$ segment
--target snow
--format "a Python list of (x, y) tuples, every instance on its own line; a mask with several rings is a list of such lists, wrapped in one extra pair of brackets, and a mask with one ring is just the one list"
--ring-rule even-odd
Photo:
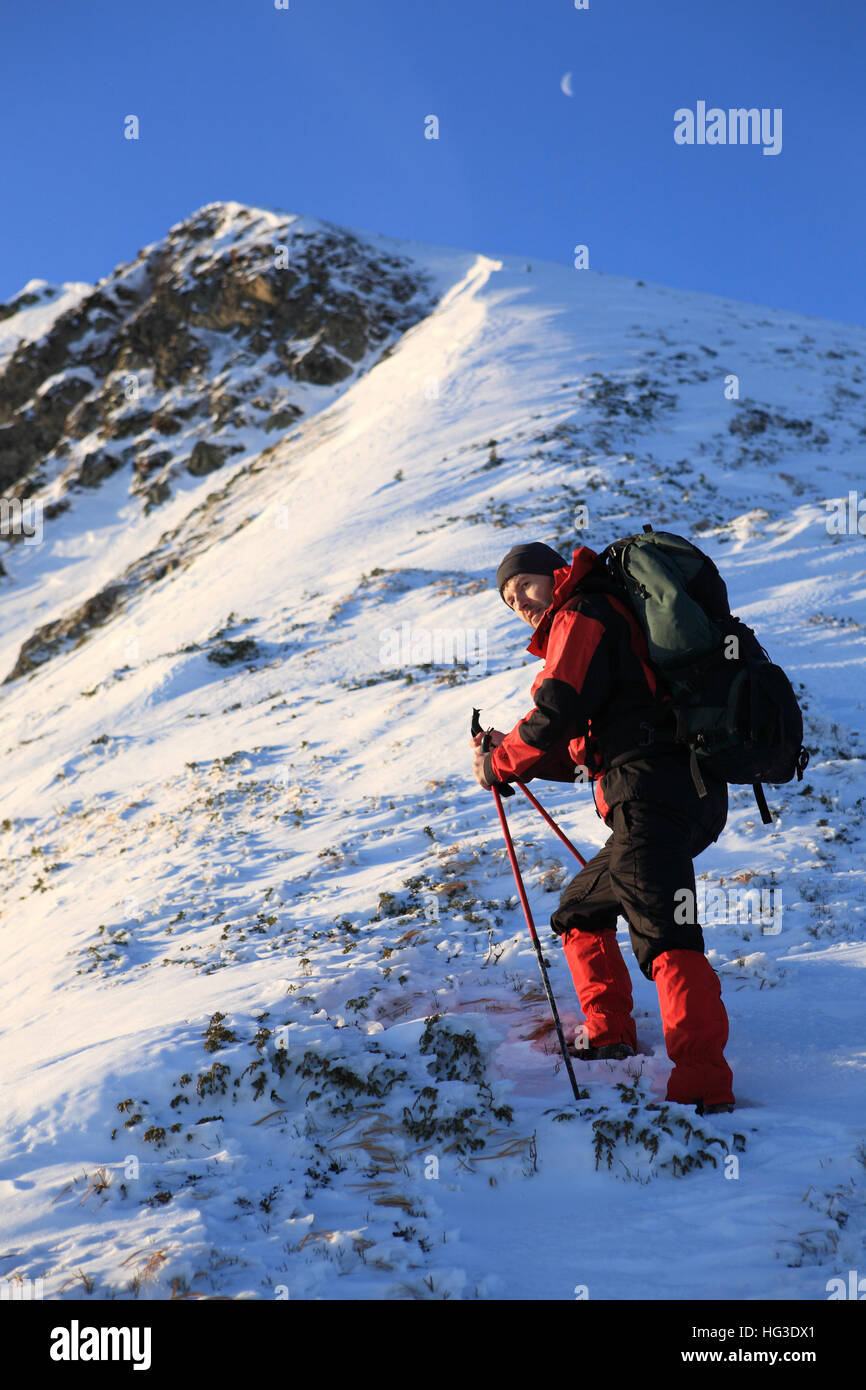
[[(533, 261), (394, 241), (355, 231), (361, 242), (410, 258), (434, 277), (439, 303), (389, 354), (297, 424), (259, 466), (257, 444), (151, 518), (132, 513), (117, 476), (46, 527), (43, 544), (10, 552), (2, 623), (4, 672), (31, 630), (107, 584), (176, 525), (184, 563), (134, 593), (126, 610), (29, 676), (1, 687), (6, 774), (0, 799), (6, 889), (0, 920), (0, 1067), (6, 1080), (6, 1117), (0, 1142), (0, 1280), (43, 1278), (46, 1298), (80, 1298), (84, 1271), (95, 1299), (214, 1295), (337, 1299), (510, 1298), (692, 1298), (824, 1300), (827, 1280), (861, 1264), (866, 1222), (866, 1057), (862, 1029), (864, 918), (862, 725), (866, 563), (862, 534), (828, 535), (826, 502), (862, 485), (863, 329)], [(736, 920), (704, 928), (730, 1018), (737, 1111), (700, 1120), (689, 1107), (662, 1106), (668, 1070), (654, 988), (636, 969), (623, 928), (642, 1058), (574, 1064), (588, 1098), (577, 1107), (547, 1031), (547, 1008), (490, 797), (470, 779), (469, 714), (507, 730), (529, 708), (528, 634), (498, 600), (492, 573), (518, 537), (598, 547), (646, 521), (691, 535), (718, 560), (737, 611), (803, 690), (811, 761), (802, 783), (766, 789), (775, 824), (763, 828), (749, 788), (732, 789), (728, 829), (696, 862), (705, 885), (782, 891), (782, 931)], [(547, 925), (562, 877), (560, 845), (518, 793), (506, 807), (566, 1029), (581, 1021), (565, 964)], [(383, 668), (382, 631), (485, 631), (484, 667)], [(536, 782), (532, 788), (585, 854), (607, 838), (586, 789)], [(89, 287), (65, 285), (57, 298), (2, 322), (0, 346), (33, 336)], [(744, 437), (728, 426), (756, 407), (781, 420)], [(244, 210), (234, 204), (199, 254), (216, 254)], [(220, 666), (219, 644), (246, 639), (256, 652)], [(621, 1137), (631, 1111), (659, 1148)], [(185, 546), (186, 526), (207, 515), (207, 546)], [(574, 532), (575, 503), (589, 505), (589, 527)], [(739, 401), (723, 394), (729, 372), (740, 377)]]
[(37, 341), (58, 317), (73, 308), (92, 292), (93, 286), (85, 282), (66, 282), (58, 287), (40, 279), (31, 279), (7, 304), (18, 303), (24, 297), (35, 297), (36, 302), (22, 306), (17, 312), (5, 318), (0, 318), (0, 370), (5, 366), (12, 354), (22, 341)]

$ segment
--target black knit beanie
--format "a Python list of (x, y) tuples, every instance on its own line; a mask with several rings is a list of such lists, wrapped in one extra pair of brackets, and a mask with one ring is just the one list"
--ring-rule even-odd
[(552, 577), (555, 570), (559, 568), (568, 567), (569, 562), (548, 545), (540, 542), (532, 542), (514, 546), (504, 557), (497, 570), (497, 584), (501, 597), (504, 586), (511, 577), (521, 573), (546, 575)]

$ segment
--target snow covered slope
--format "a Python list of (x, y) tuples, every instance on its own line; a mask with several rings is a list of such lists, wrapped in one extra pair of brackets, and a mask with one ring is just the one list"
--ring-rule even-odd
[[(45, 1298), (716, 1298), (825, 1299), (827, 1280), (861, 1264), (866, 1222), (866, 1067), (862, 999), (866, 950), (862, 740), (866, 551), (856, 524), (836, 535), (828, 503), (863, 485), (865, 330), (559, 266), (400, 242), (269, 211), (211, 204), (96, 287), (64, 286), (42, 310), (18, 300), (1, 325), (0, 450), (7, 496), (45, 505), (41, 542), (19, 535), (4, 550), (2, 653), (4, 895), (0, 920), (0, 1064), (6, 1104), (0, 1146), (0, 1280), (42, 1280)], [(737, 1112), (706, 1120), (662, 1101), (668, 1069), (654, 990), (630, 960), (643, 1058), (576, 1065), (587, 1098), (576, 1107), (550, 1038), (545, 1004), (490, 797), (470, 780), (470, 710), (506, 730), (529, 708), (528, 632), (498, 600), (492, 570), (518, 537), (597, 548), (645, 522), (693, 536), (720, 563), (733, 603), (803, 693), (812, 760), (803, 783), (767, 790), (775, 823), (762, 827), (749, 789), (732, 790), (728, 830), (696, 863), (709, 901), (728, 906), (704, 931), (730, 1016)], [(565, 1022), (581, 1021), (566, 969), (546, 921), (573, 866), (519, 795), (507, 807)], [(535, 790), (585, 853), (607, 837), (585, 789), (536, 782)], [(779, 915), (740, 921), (744, 890), (762, 892)], [(285, 242), (297, 279), (280, 281), (273, 250)]]

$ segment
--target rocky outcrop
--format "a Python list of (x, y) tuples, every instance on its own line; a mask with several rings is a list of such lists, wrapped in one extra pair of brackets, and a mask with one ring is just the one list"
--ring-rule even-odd
[[(61, 491), (92, 488), (120, 468), (129, 468), (129, 488), (149, 507), (168, 494), (174, 474), (207, 475), (251, 442), (238, 439), (241, 431), (287, 429), (302, 415), (307, 398), (298, 385), (333, 388), (367, 365), (432, 306), (429, 286), (413, 263), (370, 247), (352, 233), (328, 223), (306, 221), (215, 202), (174, 227), (162, 241), (141, 251), (134, 262), (122, 265), (52, 324), (38, 341), (22, 340), (0, 370), (0, 492), (23, 497), (60, 478)], [(0, 310), (0, 317), (10, 317), (39, 298), (24, 292)], [(155, 489), (152, 461), (167, 452)]]
[[(253, 455), (248, 467), (266, 467), (274, 433), (291, 428), (310, 404), (312, 387), (330, 392), (375, 361), (433, 306), (433, 293), (424, 273), (409, 260), (388, 253), (333, 225), (215, 202), (174, 227), (162, 241), (144, 249), (59, 315), (39, 340), (23, 339), (0, 366), (0, 492), (23, 499), (53, 485), (42, 511), (45, 522), (86, 503), (86, 494), (125, 470), (145, 516), (172, 496), (174, 480), (210, 477), (241, 452)], [(210, 544), (212, 511), (223, 493), (217, 488), (121, 576), (55, 620), (44, 624), (24, 642), (4, 684), (28, 674), (118, 616), (144, 585), (152, 584)], [(23, 292), (0, 312), (8, 319), (40, 298)]]
[(114, 611), (122, 592), (120, 585), (112, 585), (95, 594), (62, 619), (56, 620), (40, 627), (22, 644), (16, 664), (4, 681), (8, 682), (30, 672), (61, 650), (75, 645), (86, 637), (93, 628), (103, 625)]

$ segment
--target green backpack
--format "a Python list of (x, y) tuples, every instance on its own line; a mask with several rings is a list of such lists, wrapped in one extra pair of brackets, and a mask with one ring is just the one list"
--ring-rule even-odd
[(794, 690), (783, 669), (771, 662), (752, 629), (731, 614), (726, 586), (712, 560), (688, 540), (670, 533), (656, 532), (646, 523), (643, 533), (616, 541), (601, 553), (607, 573), (637, 618), (648, 642), (650, 661), (659, 679), (660, 695), (668, 694), (676, 719), (675, 738), (689, 748), (692, 775), (700, 796), (707, 795), (701, 769), (732, 784), (752, 783), (763, 823), (772, 823), (761, 783), (782, 783), (801, 778), (810, 756), (802, 744), (803, 720)]

